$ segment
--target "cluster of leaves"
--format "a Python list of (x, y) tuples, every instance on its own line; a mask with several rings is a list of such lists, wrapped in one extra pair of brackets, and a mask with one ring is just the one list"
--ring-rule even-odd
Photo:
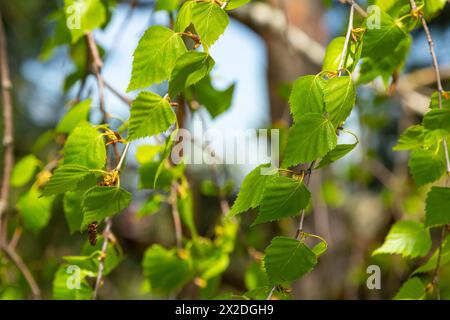
[[(166, 296), (177, 292), (191, 281), (199, 288), (200, 296), (206, 298), (214, 297), (222, 274), (228, 267), (230, 255), (234, 248), (238, 226), (236, 215), (256, 208), (260, 212), (253, 224), (261, 224), (303, 214), (310, 204), (309, 177), (316, 170), (329, 165), (350, 153), (359, 142), (354, 134), (343, 128), (356, 103), (357, 86), (381, 77), (387, 85), (393, 75), (401, 71), (412, 41), (409, 33), (419, 26), (417, 14), (411, 11), (409, 1), (369, 1), (382, 9), (379, 17), (376, 11), (350, 30), (350, 37), (339, 37), (331, 41), (327, 48), (322, 70), (319, 74), (302, 76), (292, 85), (289, 101), (293, 121), (283, 152), (281, 168), (273, 168), (268, 164), (257, 167), (247, 175), (231, 210), (216, 226), (213, 240), (200, 236), (194, 220), (192, 196), (183, 165), (174, 166), (169, 160), (174, 135), (179, 127), (177, 101), (185, 101), (195, 111), (192, 101), (197, 101), (214, 118), (227, 110), (231, 103), (234, 85), (223, 91), (214, 88), (210, 74), (215, 63), (208, 50), (224, 32), (229, 22), (228, 11), (246, 4), (249, 0), (231, 0), (227, 2), (208, 0), (189, 0), (181, 4), (176, 0), (158, 0), (155, 9), (177, 14), (172, 27), (152, 26), (143, 34), (135, 51), (128, 91), (141, 90), (131, 105), (130, 118), (114, 133), (106, 123), (94, 125), (87, 121), (93, 108), (91, 99), (83, 100), (70, 109), (50, 136), (43, 137), (40, 143), (44, 145), (56, 136), (66, 138), (61, 156), (45, 166), (35, 155), (30, 155), (17, 162), (11, 183), (18, 188), (34, 181), (30, 189), (22, 195), (17, 205), (26, 227), (37, 233), (49, 222), (53, 203), (62, 200), (67, 222), (71, 232), (82, 231), (91, 223), (100, 223), (125, 209), (131, 203), (132, 195), (120, 186), (120, 167), (111, 167), (106, 145), (130, 142), (141, 138), (164, 137), (164, 145), (147, 145), (139, 147), (136, 156), (139, 163), (140, 189), (150, 189), (154, 191), (139, 211), (140, 216), (156, 214), (166, 202), (179, 213), (183, 225), (189, 230), (190, 238), (185, 235), (180, 246), (168, 249), (156, 243), (146, 250), (142, 264), (147, 286), (153, 293)], [(327, 247), (325, 239), (299, 229), (296, 237), (275, 237), (265, 250), (263, 260), (251, 264), (246, 281), (250, 290), (243, 298), (264, 298), (276, 288), (275, 295), (285, 298), (285, 288), (312, 270)], [(69, 46), (75, 70), (66, 80), (65, 90), (84, 78), (87, 65), (85, 35), (107, 24), (115, 4), (113, 0), (65, 0), (64, 8), (52, 15), (56, 31), (43, 50), (42, 58), (48, 58), (57, 46)], [(412, 175), (418, 186), (435, 183), (446, 173), (445, 156), (441, 141), (449, 139), (449, 112), (448, 93), (443, 93), (443, 107), (439, 109), (438, 94), (433, 95), (430, 110), (425, 116), (422, 124), (411, 127), (401, 136), (395, 150), (412, 150), (410, 164)], [(433, 186), (427, 197), (425, 223), (414, 221), (400, 221), (393, 225), (383, 245), (375, 250), (374, 254), (400, 254), (406, 258), (425, 257), (431, 250), (430, 228), (448, 225), (450, 221), (448, 210), (450, 199), (449, 188)], [(105, 238), (93, 245), (86, 243), (79, 256), (64, 257), (64, 263), (56, 273), (53, 286), (55, 298), (86, 299), (93, 297), (92, 281), (98, 276), (99, 263), (105, 263), (104, 276), (112, 271), (122, 259), (122, 252), (117, 242), (107, 241), (106, 253), (101, 250)], [(448, 238), (439, 254), (436, 250), (427, 262), (416, 270), (398, 293), (397, 298), (424, 298), (427, 290), (417, 275), (433, 271), (437, 260), (442, 264), (450, 262)], [(432, 18), (444, 7), (445, 1), (417, 1), (427, 18)], [(68, 271), (71, 264), (80, 267), (81, 286), (72, 290), (67, 285), (71, 275)], [(83, 6), (80, 28), (69, 28), (74, 4)], [(168, 92), (163, 96), (148, 90), (151, 85), (167, 82)], [(338, 136), (344, 132), (352, 134), (357, 140), (352, 144), (338, 144)], [(215, 195), (224, 193), (227, 187), (204, 186)], [(373, 28), (374, 21), (379, 21), (379, 27)], [(309, 240), (319, 240), (314, 246)]]

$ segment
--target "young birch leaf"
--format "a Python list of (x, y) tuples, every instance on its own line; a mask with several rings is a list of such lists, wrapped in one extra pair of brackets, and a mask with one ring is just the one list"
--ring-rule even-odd
[(413, 258), (426, 256), (431, 247), (431, 239), (429, 231), (421, 223), (414, 221), (399, 221), (394, 224), (388, 234), (383, 245), (374, 251), (372, 255), (387, 254), (400, 254), (406, 258)]
[(84, 227), (95, 221), (99, 222), (106, 218), (121, 212), (123, 209), (127, 208), (132, 199), (131, 193), (121, 188), (115, 186), (111, 187), (95, 186), (90, 189), (84, 194), (84, 198), (82, 203), (83, 213), (83, 221), (82, 226)]
[(208, 53), (202, 52), (190, 51), (180, 56), (177, 60), (169, 81), (169, 96), (173, 98), (185, 88), (190, 86), (198, 82), (208, 75), (214, 66), (215, 62)]
[(364, 37), (363, 49), (362, 56), (374, 59), (380, 58), (389, 55), (394, 52), (401, 42), (407, 35), (398, 22), (385, 12), (381, 11), (380, 22), (380, 27), (375, 27), (369, 24), (372, 19), (373, 21), (373, 15), (378, 13), (374, 12), (367, 20), (367, 31)]
[(227, 11), (235, 9), (245, 5), (251, 2), (253, 0), (229, 0), (225, 8)]
[(431, 191), (427, 194), (426, 206), (425, 227), (432, 227), (450, 224), (450, 188), (438, 187), (432, 187)]
[(337, 136), (333, 125), (330, 120), (320, 114), (314, 113), (307, 113), (299, 118), (296, 124), (294, 124), (289, 131), (289, 135), (285, 153), (285, 158), (283, 162), (283, 167), (287, 167), (303, 163), (310, 162), (326, 155), (331, 150), (335, 148), (337, 144)]
[[(338, 37), (333, 39), (329, 44), (326, 49), (325, 57), (323, 62), (322, 71), (330, 71), (337, 72), (339, 68), (344, 47), (345, 41), (345, 37), (341, 36), (343, 37)], [(349, 47), (349, 49), (352, 50), (348, 56), (346, 64), (343, 68), (347, 68), (351, 72), (352, 72), (356, 63), (355, 59), (359, 60), (360, 52), (353, 42), (352, 42)]]
[(31, 181), (35, 174), (36, 170), (41, 163), (41, 161), (34, 155), (30, 154), (30, 155), (24, 157), (19, 161), (15, 165), (12, 172), (10, 184), (14, 187), (20, 187), (26, 184)]
[[(445, 109), (450, 109), (450, 91), (444, 91), (442, 97), (442, 108)], [(439, 109), (439, 94), (438, 92), (434, 92), (432, 95), (430, 105), (430, 109)]]
[(446, 170), (446, 166), (444, 161), (439, 153), (437, 155), (434, 151), (419, 149), (412, 151), (412, 152), (408, 163), (413, 177), (417, 185), (420, 186), (433, 182), (437, 180), (445, 174)]
[(168, 79), (172, 71), (179, 56), (186, 52), (186, 48), (180, 35), (165, 27), (159, 26), (153, 26), (148, 29), (140, 40), (134, 54), (131, 80), (128, 87), (127, 92), (147, 87), (153, 84), (162, 82), (164, 80)]
[(77, 231), (80, 231), (82, 224), (83, 220), (82, 207), (82, 203), (84, 192), (77, 191), (75, 192), (67, 192), (64, 194), (63, 203), (64, 212), (67, 224), (68, 224), (71, 235)]
[[(53, 299), (58, 300), (88, 300), (92, 299), (93, 290), (91, 286), (86, 279), (87, 276), (93, 277), (95, 275), (93, 273), (83, 269), (70, 269), (70, 265), (62, 265), (58, 270), (55, 275), (53, 282)], [(77, 281), (70, 281), (73, 279), (79, 274), (80, 284), (79, 288), (77, 285)], [(72, 284), (74, 288), (69, 288), (67, 284)]]
[(311, 194), (302, 181), (280, 176), (281, 177), (273, 177), (267, 184), (264, 190), (260, 208), (260, 213), (254, 222), (253, 225), (276, 220), (287, 217), (298, 215), (302, 209), (306, 208), (310, 200)]
[(89, 111), (91, 106), (91, 98), (81, 102), (70, 108), (66, 114), (61, 120), (56, 128), (56, 132), (69, 134), (79, 123), (88, 120)]
[(308, 113), (323, 113), (325, 109), (324, 104), (324, 96), (323, 89), (325, 80), (319, 75), (309, 75), (298, 78), (294, 83), (289, 100), (292, 114), (295, 122), (299, 121), (300, 117)]
[(148, 137), (167, 131), (176, 121), (176, 116), (168, 100), (152, 92), (142, 91), (133, 102), (132, 105), (129, 126), (128, 140), (133, 140), (141, 138)]
[[(274, 175), (267, 175), (263, 175), (261, 169), (270, 167), (269, 163), (257, 167), (248, 174), (244, 179), (237, 197), (230, 211), (230, 216), (233, 216), (259, 206), (262, 199), (264, 190), (267, 184), (270, 180), (274, 178)], [(278, 171), (275, 168), (274, 174)]]
[(67, 164), (69, 165), (64, 165), (55, 170), (49, 181), (45, 185), (42, 195), (47, 196), (64, 193), (66, 192), (75, 190), (80, 182), (87, 176), (90, 174), (90, 169), (84, 166), (73, 164)]
[(416, 269), (413, 273), (413, 275), (434, 271), (436, 269), (438, 258), (440, 261), (440, 266), (442, 267), (450, 263), (450, 235), (447, 235), (442, 245), (442, 249), (440, 253), (439, 248), (437, 248), (429, 260), (423, 265)]
[(157, 0), (155, 6), (155, 11), (168, 11), (170, 12), (175, 10), (178, 8), (180, 1), (181, 0)]
[(228, 88), (222, 91), (217, 89), (212, 85), (211, 78), (207, 76), (195, 85), (195, 95), (199, 103), (206, 108), (213, 119), (226, 111), (230, 108), (232, 102), (235, 86), (235, 84), (230, 85)]
[(105, 166), (106, 158), (106, 150), (103, 136), (93, 127), (89, 124), (85, 123), (76, 127), (69, 136), (64, 147), (64, 165), (73, 164), (84, 166), (90, 169), (101, 169)]
[(329, 114), (329, 118), (335, 127), (337, 127), (345, 121), (350, 114), (356, 101), (356, 88), (350, 76), (346, 76), (332, 78), (326, 81), (324, 87), (324, 97), (326, 110)]
[(424, 127), (421, 125), (413, 125), (405, 130), (400, 137), (396, 146), (393, 147), (393, 150), (396, 151), (408, 150), (420, 148), (425, 144), (424, 136), (425, 138), (424, 131)]
[(344, 144), (338, 145), (332, 150), (325, 155), (322, 159), (320, 163), (315, 169), (318, 169), (326, 166), (342, 158), (352, 151), (357, 145), (357, 143), (353, 144)]
[(179, 258), (176, 254), (176, 250), (168, 250), (157, 244), (146, 250), (142, 265), (144, 274), (148, 280), (149, 280), (152, 292), (167, 295), (174, 291), (184, 286), (193, 277), (193, 271), (189, 261)]
[(396, 300), (423, 300), (425, 297), (426, 293), (426, 289), (424, 285), (421, 280), (417, 277), (413, 277), (413, 278), (407, 280), (402, 286), (397, 293), (393, 299)]
[(192, 8), (196, 2), (192, 1), (186, 1), (181, 8), (178, 13), (174, 26), (174, 31), (177, 32), (184, 32), (189, 26), (192, 22)]
[(302, 242), (293, 238), (283, 237), (275, 237), (266, 249), (264, 259), (264, 264), (269, 280), (273, 284), (278, 284), (287, 281), (293, 281), (298, 279), (311, 271), (317, 262), (317, 256)]
[(207, 1), (205, 2), (195, 2), (192, 8), (192, 22), (194, 26), (200, 37), (201, 42), (210, 47), (224, 32), (229, 22), (229, 18), (226, 12), (214, 1)]
[(426, 129), (431, 130), (445, 130), (450, 131), (450, 109), (433, 109), (428, 112), (425, 115), (423, 120), (423, 124)]
[(47, 225), (50, 219), (53, 200), (53, 197), (47, 198), (40, 198), (38, 190), (32, 187), (29, 191), (22, 195), (18, 201), (17, 207), (23, 219), (25, 227), (35, 233), (39, 232), (43, 228)]
[(64, 0), (64, 11), (66, 15), (66, 25), (71, 33), (72, 43), (76, 43), (83, 35), (97, 28), (101, 27), (106, 20), (106, 10), (101, 0)]

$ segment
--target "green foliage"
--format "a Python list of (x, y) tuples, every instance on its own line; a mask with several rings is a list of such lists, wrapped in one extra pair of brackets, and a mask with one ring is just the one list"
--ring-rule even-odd
[(202, 43), (208, 47), (215, 43), (223, 33), (228, 25), (229, 21), (228, 15), (226, 13), (214, 0), (209, 0), (204, 2), (194, 2), (194, 5), (192, 7), (192, 22), (194, 26), (200, 37)]
[(164, 80), (168, 79), (179, 57), (186, 52), (186, 48), (180, 35), (169, 29), (161, 26), (151, 26), (145, 33), (140, 40), (138, 45), (134, 53), (133, 65), (131, 79), (127, 91), (131, 91), (147, 87), (153, 84), (162, 82)]
[(207, 76), (197, 83), (194, 90), (195, 96), (200, 104), (204, 106), (208, 111), (212, 118), (215, 118), (229, 109), (231, 105), (235, 88), (235, 84), (230, 85), (229, 87), (223, 90), (218, 90), (212, 85), (211, 78)]
[(344, 144), (338, 145), (332, 150), (327, 153), (316, 168), (317, 169), (324, 167), (342, 158), (352, 151), (357, 145), (357, 143), (353, 144)]
[(82, 225), (87, 226), (88, 224), (96, 221), (99, 222), (108, 217), (121, 212), (123, 209), (127, 208), (131, 200), (132, 196), (128, 191), (118, 187), (109, 187), (95, 186), (88, 190), (84, 195), (82, 205), (83, 214), (84, 216)]
[(275, 237), (265, 251), (264, 264), (269, 280), (273, 284), (278, 284), (287, 281), (293, 281), (301, 277), (312, 270), (317, 262), (316, 254), (302, 242), (293, 238), (283, 237)]
[(356, 95), (356, 89), (354, 84), (352, 80), (349, 76), (343, 76), (341, 77), (337, 77), (327, 80), (324, 89), (324, 96), (327, 113), (328, 112), (330, 121), (332, 122), (335, 127), (338, 127), (341, 123), (345, 121), (350, 114), (352, 110), (355, 103)]
[(253, 225), (257, 224), (281, 219), (287, 217), (296, 215), (309, 204), (311, 194), (302, 181), (280, 176), (281, 177), (273, 177), (267, 184), (264, 190), (261, 203), (260, 213)]
[(168, 99), (162, 97), (154, 93), (143, 90), (133, 102), (131, 112), (129, 127), (128, 140), (134, 140), (139, 138), (150, 137), (156, 134), (162, 133), (168, 130), (176, 121), (176, 116), (172, 109)]
[(443, 225), (450, 224), (450, 188), (438, 187), (432, 187), (431, 191), (428, 194), (426, 202), (425, 226), (430, 227)]
[(64, 211), (66, 219), (69, 229), (72, 234), (75, 232), (80, 230), (83, 220), (82, 207), (82, 203), (84, 192), (75, 191), (77, 192), (66, 192), (64, 196), (63, 203)]
[(410, 157), (409, 164), (410, 169), (413, 177), (417, 185), (419, 186), (436, 181), (446, 172), (446, 168), (444, 160), (441, 158), (440, 154), (427, 150), (417, 149), (412, 152)]
[(336, 147), (337, 139), (334, 127), (331, 121), (323, 115), (316, 113), (307, 113), (299, 117), (297, 121), (289, 131), (289, 135), (282, 167), (288, 167), (302, 163), (306, 163), (325, 156), (328, 152)]
[(106, 150), (103, 136), (93, 127), (89, 124), (83, 123), (76, 127), (69, 136), (64, 146), (64, 165), (72, 164), (86, 167), (90, 169), (101, 169), (105, 166), (106, 158)]
[(48, 182), (47, 182), (43, 191), (43, 195), (46, 196), (63, 193), (75, 190), (79, 184), (87, 175), (91, 174), (89, 168), (80, 165), (72, 164), (68, 164), (60, 167), (56, 169), (54, 173)]
[(305, 113), (324, 113), (324, 100), (323, 95), (324, 79), (319, 75), (309, 75), (301, 77), (294, 82), (289, 102), (291, 107), (291, 112), (295, 122), (298, 122)]
[[(270, 165), (266, 164), (257, 167), (247, 175), (242, 184), (239, 193), (235, 202), (233, 206), (230, 211), (231, 216), (241, 213), (250, 209), (255, 208), (259, 206), (263, 197), (263, 194), (267, 184), (272, 178), (273, 180), (273, 175), (267, 174), (262, 174), (262, 169), (270, 168)], [(272, 172), (275, 174), (277, 171)]]
[[(449, 264), (450, 262), (450, 236), (447, 235), (447, 236), (442, 244), (442, 250), (439, 254), (439, 248), (437, 248), (433, 254), (428, 260), (427, 262), (418, 268), (413, 272), (413, 275), (434, 271), (435, 271), (437, 265), (438, 259), (440, 262), (440, 266), (445, 266)], [(439, 258), (440, 255), (440, 260)]]
[(72, 132), (72, 130), (76, 128), (78, 124), (84, 121), (87, 121), (92, 101), (91, 99), (87, 99), (71, 107), (64, 117), (61, 119), (56, 128), (56, 131), (60, 133), (64, 133), (68, 134)]
[(198, 82), (208, 75), (214, 66), (215, 62), (208, 53), (191, 51), (179, 57), (172, 72), (171, 78), (169, 82), (169, 96), (173, 98), (181, 91), (185, 88), (190, 86)]
[(168, 250), (159, 245), (154, 245), (148, 249), (145, 254), (142, 265), (144, 273), (150, 284), (152, 291), (159, 294), (166, 295), (175, 290), (179, 289), (189, 281), (193, 273), (192, 264), (187, 260), (183, 259), (178, 256), (175, 249)]
[(29, 191), (22, 195), (17, 204), (17, 208), (22, 216), (25, 227), (35, 233), (39, 232), (43, 228), (47, 225), (50, 219), (51, 215), (53, 199), (52, 197), (45, 198), (41, 198), (38, 190), (33, 186)]
[[(58, 270), (55, 275), (53, 283), (53, 298), (57, 300), (88, 300), (92, 298), (93, 289), (92, 289), (87, 280), (88, 277), (92, 277), (95, 276), (91, 272), (81, 269), (72, 269), (67, 265), (62, 265)], [(80, 278), (79, 284), (76, 279), (77, 279), (78, 275)], [(70, 287), (67, 287), (69, 283)]]
[(413, 258), (426, 256), (431, 247), (431, 239), (429, 231), (421, 223), (413, 221), (399, 221), (392, 226), (382, 246), (376, 249), (373, 253), (373, 255), (386, 254), (400, 254), (406, 258)]
[(103, 25), (106, 20), (106, 10), (101, 0), (64, 0), (64, 11), (66, 15), (66, 22), (69, 27), (70, 32), (73, 43), (77, 42), (83, 35)]
[(41, 162), (35, 155), (31, 154), (24, 157), (17, 162), (14, 167), (11, 176), (10, 184), (14, 187), (21, 187), (25, 185), (31, 181), (36, 173), (36, 169), (40, 166)]
[(397, 294), (395, 295), (394, 300), (423, 300), (425, 297), (426, 293), (426, 289), (424, 285), (421, 280), (417, 277), (413, 277), (405, 282), (399, 290)]
[(397, 145), (392, 149), (395, 151), (410, 150), (420, 148), (424, 143), (424, 127), (420, 125), (415, 125), (406, 129), (404, 133), (400, 137)]

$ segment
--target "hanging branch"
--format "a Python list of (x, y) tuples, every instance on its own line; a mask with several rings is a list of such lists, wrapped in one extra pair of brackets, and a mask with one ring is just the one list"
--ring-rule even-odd
[(1, 12), (0, 13), (0, 65), (1, 81), (2, 101), (4, 125), (3, 141), (4, 153), (2, 187), (0, 197), (0, 229), (3, 234), (0, 239), (0, 249), (4, 251), (7, 256), (16, 266), (22, 274), (30, 287), (34, 299), (40, 299), (41, 293), (39, 286), (21, 257), (15, 250), (16, 241), (16, 237), (8, 244), (6, 240), (7, 236), (7, 232), (6, 219), (4, 227), (1, 225), (8, 207), (10, 188), (10, 179), (12, 170), (14, 163), (14, 138), (13, 115), (13, 110), (11, 94), (12, 86), (8, 64), (6, 36), (4, 30)]
[[(426, 20), (424, 16), (422, 11), (418, 9), (415, 0), (410, 0), (411, 7), (413, 16), (417, 16), (421, 21), (429, 45), (429, 49), (432, 60), (436, 78), (438, 93), (438, 105), (439, 109), (443, 109), (443, 97), (444, 91), (441, 78), (441, 74), (438, 59), (435, 50), (434, 42), (429, 28)], [(446, 226), (442, 226), (441, 235), (439, 242), (438, 257), (436, 265), (433, 276), (432, 283), (435, 287), (437, 292), (437, 299), (440, 300), (439, 276), (439, 272), (441, 260), (441, 256), (442, 248), (445, 237), (446, 230)], [(445, 139), (442, 139), (443, 146), (445, 155), (446, 163), (447, 179), (450, 174), (450, 161), (447, 143)]]

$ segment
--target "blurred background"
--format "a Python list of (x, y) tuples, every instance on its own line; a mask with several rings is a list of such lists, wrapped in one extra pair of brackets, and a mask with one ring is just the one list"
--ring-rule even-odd
[[(315, 172), (310, 183), (314, 212), (307, 215), (305, 231), (322, 235), (329, 243), (329, 248), (314, 271), (295, 283), (293, 292), (296, 299), (390, 299), (419, 261), (407, 262), (399, 257), (391, 256), (371, 258), (371, 253), (383, 240), (392, 223), (404, 216), (423, 217), (426, 188), (417, 189), (409, 176), (407, 153), (391, 151), (399, 135), (407, 126), (419, 122), (429, 103), (428, 99), (435, 86), (427, 42), (423, 31), (417, 31), (403, 72), (398, 77), (397, 90), (391, 92), (380, 79), (359, 88), (357, 106), (345, 127), (359, 135), (361, 143), (349, 156), (328, 168)], [(348, 7), (337, 1), (301, 0), (271, 0), (266, 2), (255, 2), (231, 13), (231, 22), (226, 32), (212, 48), (211, 54), (216, 61), (212, 82), (220, 89), (235, 83), (236, 87), (231, 109), (214, 119), (207, 119), (208, 126), (221, 129), (286, 128), (290, 123), (287, 99), (290, 85), (298, 76), (320, 72), (325, 47), (333, 37), (344, 35), (347, 25)], [(0, 8), (5, 26), (13, 85), (15, 132), (15, 157), (20, 159), (36, 149), (37, 138), (55, 126), (77, 93), (79, 83), (71, 83), (70, 76), (77, 68), (68, 57), (68, 49), (63, 47), (51, 52), (46, 51), (46, 42), (53, 29), (48, 16), (62, 5), (62, 1), (34, 0), (0, 0)], [(102, 298), (117, 299), (154, 298), (143, 289), (141, 262), (144, 251), (152, 242), (170, 246), (174, 244), (171, 216), (163, 206), (158, 214), (140, 218), (135, 215), (145, 199), (145, 191), (136, 190), (136, 160), (130, 156), (125, 174), (125, 187), (136, 195), (133, 203), (124, 213), (114, 218), (114, 231), (125, 253), (125, 260), (106, 278)], [(141, 35), (150, 25), (170, 23), (167, 12), (155, 12), (153, 0), (118, 1), (107, 28), (94, 33), (105, 53), (104, 76), (115, 89), (125, 93), (131, 72), (132, 54)], [(40, 234), (24, 231), (18, 249), (41, 285), (44, 298), (50, 298), (53, 276), (64, 255), (77, 255), (86, 239), (86, 235), (70, 235), (64, 217), (62, 205), (54, 205), (50, 223)], [(297, 223), (293, 220), (250, 227), (255, 213), (243, 215), (236, 247), (219, 291), (243, 292), (255, 285), (257, 273), (247, 271), (253, 268), (252, 256), (260, 254), (275, 235), (293, 235)], [(196, 221), (202, 235), (210, 235), (212, 222), (221, 214), (218, 199), (202, 194), (202, 181), (210, 179), (208, 167), (188, 166), (188, 175), (194, 194)], [(450, 77), (450, 4), (443, 13), (430, 23), (445, 84)], [(12, 273), (7, 261), (0, 256), (0, 299), (21, 299), (29, 296), (26, 283), (19, 273)], [(231, 165), (226, 168), (219, 166), (218, 171), (222, 182), (232, 181), (234, 187), (228, 199), (231, 205), (243, 178), (254, 166)], [(380, 265), (382, 272), (382, 290), (368, 290), (366, 286), (366, 267), (372, 264)], [(107, 111), (124, 119), (129, 117), (129, 108), (109, 91), (106, 96)], [(448, 266), (441, 271), (442, 297), (450, 298), (450, 271)], [(37, 153), (45, 164), (57, 150), (46, 148)], [(13, 188), (12, 203), (16, 203), (24, 189)], [(88, 79), (87, 90), (96, 93), (96, 83), (93, 77)], [(152, 88), (157, 92), (165, 92), (166, 88), (162, 85)], [(13, 210), (10, 214), (12, 220), (21, 218)], [(192, 297), (188, 289), (179, 297)], [(90, 116), (97, 119), (101, 116), (98, 110)]]

